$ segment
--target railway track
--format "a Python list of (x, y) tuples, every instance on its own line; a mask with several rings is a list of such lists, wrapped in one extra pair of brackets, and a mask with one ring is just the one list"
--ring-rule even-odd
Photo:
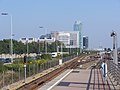
[[(82, 60), (85, 56), (81, 58), (79, 58), (79, 57), (74, 59), (74, 60), (66, 62), (67, 63), (63, 63), (65, 64), (56, 69), (52, 71), (37, 79), (32, 81), (32, 82), (27, 83), (24, 85), (18, 88), (17, 90), (34, 90), (39, 87), (43, 85), (56, 77), (67, 69), (73, 69), (77, 67), (80, 63), (78, 63), (78, 60)], [(91, 61), (87, 61), (85, 62), (81, 62), (81, 64), (90, 62)]]

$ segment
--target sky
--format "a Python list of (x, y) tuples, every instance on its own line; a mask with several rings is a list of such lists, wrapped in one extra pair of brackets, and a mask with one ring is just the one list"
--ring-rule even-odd
[[(22, 37), (34, 37), (38, 38), (41, 35), (47, 33), (45, 32), (49, 33), (52, 31), (73, 31), (73, 25), (75, 21), (81, 21), (83, 26), (82, 27), (82, 33), (83, 37), (84, 35), (89, 37), (89, 48), (98, 48), (99, 46), (112, 48), (112, 39), (110, 36), (110, 34), (113, 30), (117, 32), (117, 36), (118, 46), (120, 46), (120, 0), (0, 0), (0, 13), (4, 12), (8, 12), (8, 16), (4, 16), (0, 15), (0, 39), (5, 39), (10, 38), (10, 31), (11, 17), (12, 15), (12, 20), (13, 32), (14, 36), (13, 37), (14, 39), (18, 39)], [(42, 26), (44, 28), (38, 28)]]

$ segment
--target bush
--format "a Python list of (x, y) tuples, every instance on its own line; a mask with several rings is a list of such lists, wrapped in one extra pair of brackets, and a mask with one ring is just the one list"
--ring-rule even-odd
[(68, 57), (70, 55), (68, 54), (63, 54), (63, 57)]
[(37, 55), (36, 58), (37, 59), (41, 59), (41, 55)]
[(0, 72), (4, 72), (2, 71), (6, 69), (3, 64), (3, 62), (0, 62)]
[(49, 54), (42, 54), (41, 57), (41, 59), (50, 60), (52, 60), (52, 56)]

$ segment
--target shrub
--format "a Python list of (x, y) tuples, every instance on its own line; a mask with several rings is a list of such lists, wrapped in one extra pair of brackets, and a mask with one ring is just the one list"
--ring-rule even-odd
[(41, 57), (41, 59), (50, 60), (52, 60), (52, 56), (49, 54), (42, 54)]

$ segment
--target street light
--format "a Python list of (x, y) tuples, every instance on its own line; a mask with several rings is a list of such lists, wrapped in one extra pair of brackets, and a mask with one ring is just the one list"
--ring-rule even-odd
[(45, 28), (45, 54), (47, 54), (47, 41), (46, 38), (47, 40), (47, 36), (46, 32), (47, 32)]
[(57, 53), (59, 53), (59, 46), (57, 46)]
[(113, 59), (114, 63), (118, 65), (118, 61), (117, 52), (117, 35), (115, 31), (114, 30), (111, 34), (111, 37), (113, 37)]
[[(47, 54), (47, 43), (46, 38), (47, 40), (46, 32), (47, 32), (45, 28), (45, 38), (44, 37), (45, 41), (45, 54)], [(40, 26), (39, 28), (43, 28), (45, 27)]]
[[(13, 30), (12, 19), (12, 15), (10, 15), (10, 20), (11, 18), (10, 22), (11, 20), (10, 24), (11, 28), (11, 46), (10, 50), (11, 58), (11, 62), (13, 62), (13, 56), (12, 58), (13, 50), (13, 42), (12, 42)], [(1, 13), (2, 16), (8, 16), (8, 13), (4, 12), (6, 13)]]
[(39, 47), (38, 48), (38, 54), (40, 54), (40, 38), (38, 38), (38, 43)]
[(28, 43), (29, 43), (27, 38), (26, 42), (27, 48), (27, 57), (29, 54), (29, 47)]

